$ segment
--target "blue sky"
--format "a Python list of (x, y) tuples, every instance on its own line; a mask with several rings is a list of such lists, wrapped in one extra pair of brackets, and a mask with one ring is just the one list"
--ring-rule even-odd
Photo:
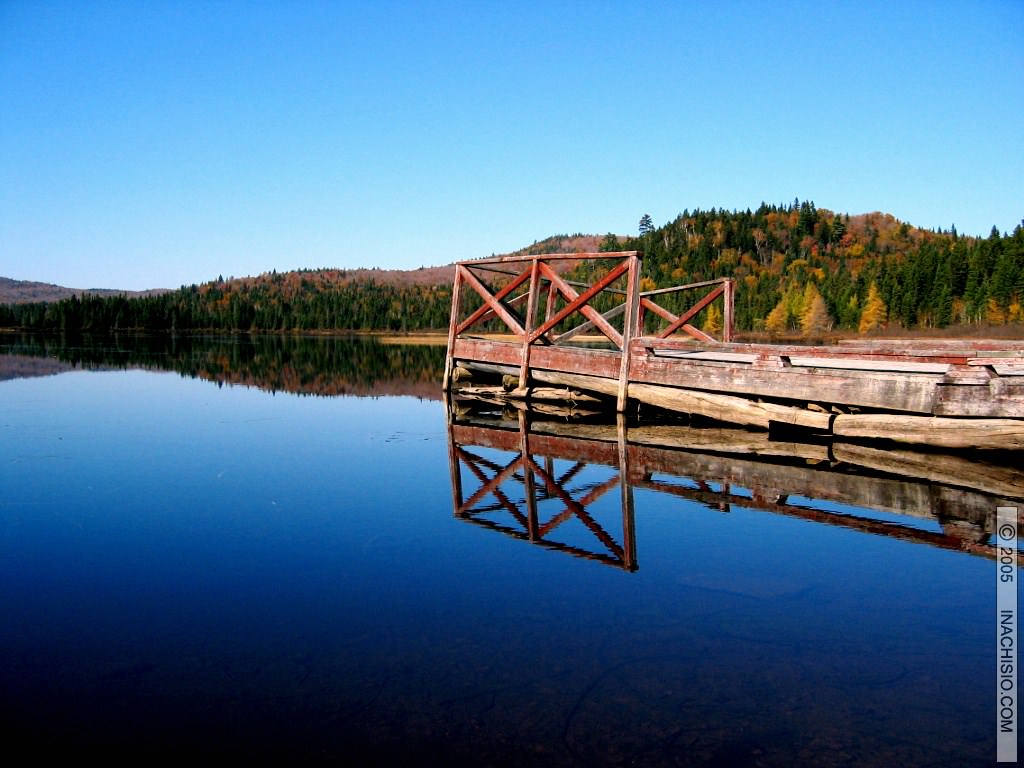
[(660, 225), (687, 208), (755, 209), (762, 201), (812, 200), (822, 208), (851, 213), (881, 210), (918, 226), (987, 235), (993, 225), (1008, 232), (1024, 219), (1024, 2), (541, 2), (136, 2), (0, 0), (0, 275), (79, 287), (170, 288), (214, 278), (319, 266), (411, 268), (510, 251), (555, 233), (634, 233), (644, 212)]

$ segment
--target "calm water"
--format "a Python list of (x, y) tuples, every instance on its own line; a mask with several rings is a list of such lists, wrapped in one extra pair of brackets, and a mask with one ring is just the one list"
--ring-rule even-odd
[[(995, 753), (995, 564), (990, 558), (927, 543), (949, 528), (918, 507), (916, 517), (851, 505), (848, 497), (818, 502), (797, 486), (767, 501), (757, 490), (680, 474), (715, 461), (741, 466), (748, 456), (632, 452), (623, 467), (615, 440), (568, 446), (519, 430), (514, 415), (486, 413), (451, 428), (438, 390), (441, 350), (325, 340), (122, 344), (104, 349), (5, 339), (7, 380), (0, 381), (0, 671), (4, 722), (35, 755), (94, 753), (133, 761), (151, 755), (304, 758), (386, 765), (963, 765), (992, 763)], [(801, 517), (803, 509), (901, 526), (920, 540), (905, 540)], [(515, 440), (533, 440), (531, 474), (540, 489), (532, 515)], [(747, 469), (790, 479), (814, 464), (808, 458)], [(985, 545), (984, 523), (962, 522), (978, 544)], [(861, 486), (893, 482), (866, 471)], [(501, 474), (496, 493), (476, 492)], [(925, 483), (924, 499), (942, 495)]]

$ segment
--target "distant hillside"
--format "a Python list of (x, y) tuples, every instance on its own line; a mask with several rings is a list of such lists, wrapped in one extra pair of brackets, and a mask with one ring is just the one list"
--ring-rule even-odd
[(600, 250), (600, 246), (607, 236), (576, 234), (572, 235), (554, 235), (507, 255), (532, 255), (554, 253), (567, 253), (596, 252)]
[(169, 292), (169, 289), (156, 289), (145, 291), (131, 291), (112, 289), (86, 289), (70, 288), (48, 283), (16, 280), (0, 277), (0, 304), (12, 304), (42, 302), (55, 302), (75, 296), (116, 296), (121, 295), (129, 297), (151, 296)]
[[(335, 268), (305, 269), (281, 273), (273, 272), (254, 276), (215, 281), (198, 286), (200, 290), (215, 286), (220, 288), (251, 287), (267, 283), (302, 284), (307, 288), (313, 285), (324, 288), (343, 283), (372, 283), (403, 288), (415, 286), (450, 286), (454, 279), (455, 268), (453, 264), (405, 270), (370, 268), (342, 269)], [(576, 234), (572, 235), (554, 235), (502, 256), (512, 256), (557, 253), (597, 252), (606, 236)]]
[[(222, 289), (248, 288), (267, 283), (296, 283), (321, 287), (343, 283), (372, 283), (400, 288), (451, 285), (454, 277), (454, 264), (405, 270), (371, 268), (299, 270), (283, 273), (272, 272), (256, 276), (214, 280), (203, 284), (199, 288), (217, 286)], [(71, 288), (47, 283), (15, 280), (0, 276), (0, 304), (50, 303), (81, 296), (109, 297), (122, 296), (130, 298), (153, 296), (170, 293), (172, 289), (156, 289), (144, 291), (93, 288), (87, 289)], [(562, 252), (585, 252), (598, 250), (603, 238), (595, 235), (553, 235), (507, 255), (521, 255)]]

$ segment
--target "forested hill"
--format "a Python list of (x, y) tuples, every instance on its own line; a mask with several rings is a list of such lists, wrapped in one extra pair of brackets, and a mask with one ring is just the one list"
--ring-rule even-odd
[[(739, 330), (818, 335), (830, 329), (869, 332), (883, 327), (912, 329), (964, 325), (999, 325), (1024, 322), (1024, 226), (1004, 235), (995, 230), (986, 238), (960, 236), (955, 232), (922, 230), (886, 214), (840, 215), (806, 201), (783, 205), (762, 205), (755, 211), (685, 211), (674, 220), (656, 229), (645, 216), (638, 237), (559, 236), (522, 250), (531, 253), (637, 249), (644, 253), (643, 288), (648, 289), (727, 276), (737, 279), (736, 320)], [(77, 297), (58, 302), (0, 306), (0, 326), (42, 330), (100, 332), (123, 330), (187, 331), (195, 330), (256, 331), (368, 330), (409, 331), (447, 328), (450, 306), (452, 267), (404, 272), (324, 269), (265, 274), (258, 277), (212, 281), (154, 297)], [(713, 325), (713, 317), (698, 320)]]
[[(447, 329), (454, 265), (408, 270), (357, 269), (349, 270), (327, 268), (267, 273), (253, 277), (218, 279), (199, 285), (185, 286), (176, 291), (138, 298), (122, 296), (76, 296), (60, 301), (0, 305), (0, 327), (50, 331), (102, 333), (134, 330), (157, 331), (344, 331), (377, 330), (398, 332)], [(602, 237), (589, 235), (554, 235), (511, 254), (596, 251)]]
[(960, 237), (955, 230), (940, 232), (918, 229), (887, 214), (840, 215), (803, 201), (784, 206), (763, 205), (755, 211), (686, 211), (660, 229), (641, 225), (644, 234), (618, 246), (644, 251), (645, 289), (727, 276), (737, 279), (736, 320), (739, 330), (802, 331), (813, 336), (831, 328), (867, 332), (883, 326), (911, 329), (973, 324), (999, 325), (1024, 321), (1024, 226), (1002, 236), (994, 227), (988, 238)]

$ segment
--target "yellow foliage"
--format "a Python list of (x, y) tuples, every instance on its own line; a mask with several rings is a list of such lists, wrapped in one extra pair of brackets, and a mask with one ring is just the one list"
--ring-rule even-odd
[(832, 325), (832, 319), (829, 314), (826, 303), (814, 283), (808, 283), (804, 293), (803, 311), (800, 317), (801, 330), (806, 335), (815, 335), (823, 333), (831, 329)]
[(639, 282), (639, 287), (641, 292), (644, 292), (656, 289), (656, 284), (654, 280), (646, 276), (642, 276)]
[(707, 333), (712, 335), (721, 331), (722, 327), (722, 312), (716, 303), (712, 303), (706, 310), (704, 322), (702, 326), (702, 330)]
[(859, 333), (868, 333), (883, 326), (887, 319), (887, 308), (881, 296), (875, 283), (871, 283), (867, 297), (861, 315), (859, 326)]
[(714, 265), (717, 269), (722, 270), (733, 268), (737, 265), (739, 258), (739, 254), (735, 249), (729, 248), (721, 251), (719, 257), (714, 260)]
[(1008, 322), (1019, 322), (1024, 320), (1024, 308), (1021, 304), (1019, 298), (1015, 297), (1011, 302), (1008, 308), (1007, 317)]
[(786, 293), (784, 299), (786, 303), (788, 318), (792, 320), (800, 318), (803, 314), (805, 305), (805, 290), (801, 290), (800, 285), (793, 284)]
[(767, 331), (775, 333), (780, 333), (787, 329), (789, 319), (789, 315), (784, 296), (769, 314), (765, 320), (764, 326)]
[(953, 299), (952, 306), (952, 322), (961, 324), (967, 322), (967, 317), (966, 302), (961, 298), (958, 297)]
[(987, 323), (994, 324), (1005, 324), (1007, 320), (1007, 314), (1000, 305), (994, 298), (989, 298), (986, 304), (985, 313), (985, 319)]

